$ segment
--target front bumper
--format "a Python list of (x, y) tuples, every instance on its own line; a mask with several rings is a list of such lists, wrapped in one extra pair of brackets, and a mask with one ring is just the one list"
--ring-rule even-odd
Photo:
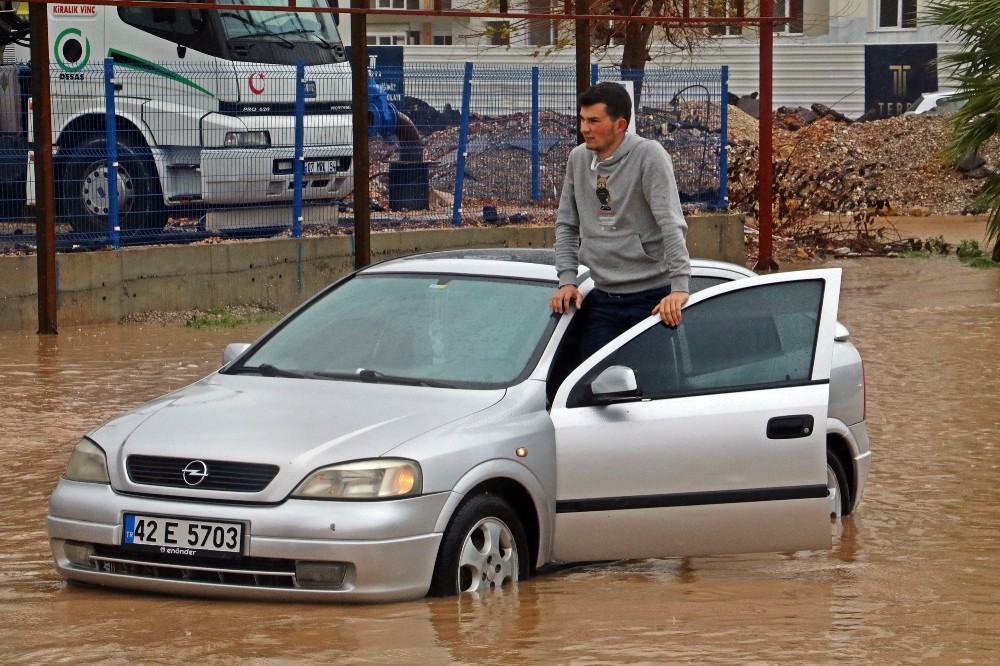
[[(200, 156), (201, 196), (204, 203), (220, 205), (243, 204), (247, 205), (268, 202), (292, 202), (295, 194), (294, 176), (287, 165), (293, 163), (293, 150), (289, 148), (262, 148), (258, 149), (203, 149)], [(343, 198), (353, 190), (353, 173), (351, 166), (352, 145), (342, 146), (310, 146), (304, 149), (304, 159), (307, 164), (332, 164), (339, 161), (342, 165), (336, 169), (306, 172), (303, 176), (302, 195), (304, 201), (333, 200)]]
[[(47, 524), (56, 570), (68, 580), (133, 590), (201, 596), (277, 600), (393, 601), (423, 597), (428, 592), (441, 536), (432, 529), (447, 500), (448, 492), (401, 500), (373, 502), (336, 502), (288, 500), (278, 505), (244, 505), (190, 502), (158, 497), (122, 495), (103, 484), (81, 483), (62, 479), (53, 493)], [(149, 554), (121, 548), (123, 516), (126, 512), (245, 523), (245, 551), (239, 560), (192, 560), (182, 555)], [(296, 574), (297, 567), (303, 563), (343, 564), (346, 571), (341, 583), (327, 587), (301, 583)], [(92, 554), (91, 566), (79, 565), (81, 549)]]

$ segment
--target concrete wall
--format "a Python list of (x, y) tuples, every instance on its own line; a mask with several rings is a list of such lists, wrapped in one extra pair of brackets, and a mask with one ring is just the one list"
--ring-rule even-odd
[[(353, 270), (353, 236), (335, 236), (128, 249), (56, 255), (57, 323), (59, 327), (115, 322), (130, 314), (151, 311), (171, 311), (220, 306), (264, 304), (284, 311), (292, 308), (324, 286)], [(372, 234), (371, 239), (373, 263), (417, 252), (471, 247), (552, 247), (555, 233), (552, 228), (499, 227), (420, 230)], [(38, 330), (37, 256), (0, 257), (0, 330)], [(743, 265), (746, 259), (742, 217), (729, 215), (690, 217), (688, 243), (692, 256), (729, 261)]]

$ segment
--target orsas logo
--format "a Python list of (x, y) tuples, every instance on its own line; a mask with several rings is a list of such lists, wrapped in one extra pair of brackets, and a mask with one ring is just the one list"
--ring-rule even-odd
[[(83, 37), (81, 31), (76, 28), (68, 28), (57, 36), (53, 50), (53, 54), (57, 64), (65, 72), (79, 72), (88, 64), (90, 56), (90, 47), (89, 40)], [(83, 80), (83, 74), (74, 76), (66, 76), (60, 75), (60, 79)]]

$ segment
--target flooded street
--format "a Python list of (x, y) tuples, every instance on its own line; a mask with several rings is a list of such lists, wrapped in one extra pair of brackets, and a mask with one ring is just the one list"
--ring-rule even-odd
[(154, 325), (111, 326), (64, 330), (54, 338), (0, 332), (0, 447), (5, 473), (0, 479), (0, 659), (5, 663), (131, 663), (542, 664), (997, 664), (1000, 639), (1000, 271), (965, 268), (953, 256), (928, 259), (860, 259), (827, 263), (845, 268), (840, 316), (865, 359), (873, 466), (860, 510), (838, 526), (832, 551), (642, 561), (571, 567), (544, 573), (499, 596), (435, 599), (387, 605), (351, 606), (206, 601), (67, 586), (54, 571), (44, 529), (48, 498), (76, 440), (98, 423), (142, 401), (187, 384), (218, 367), (225, 343), (253, 339), (262, 328), (209, 331)]

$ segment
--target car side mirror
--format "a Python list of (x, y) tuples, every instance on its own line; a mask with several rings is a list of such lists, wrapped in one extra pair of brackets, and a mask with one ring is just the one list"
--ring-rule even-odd
[(229, 364), (241, 356), (251, 345), (247, 343), (230, 343), (225, 347), (223, 355), (223, 365), (227, 365)]
[(626, 366), (614, 365), (608, 367), (597, 376), (589, 386), (595, 403), (600, 404), (609, 404), (621, 400), (639, 397), (640, 393), (634, 371)]

